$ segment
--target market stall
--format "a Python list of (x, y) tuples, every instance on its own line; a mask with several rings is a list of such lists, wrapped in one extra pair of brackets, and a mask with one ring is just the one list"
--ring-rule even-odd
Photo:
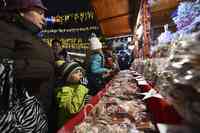
[[(161, 0), (157, 1), (153, 0), (144, 0), (131, 2), (127, 0), (117, 2), (113, 0), (108, 1), (104, 0), (90, 0), (94, 10), (95, 16), (100, 26), (97, 30), (102, 30), (102, 34), (109, 38), (118, 45), (125, 40), (131, 38), (131, 42), (125, 41), (125, 42), (134, 44), (134, 61), (130, 69), (126, 71), (122, 71), (117, 75), (95, 96), (91, 100), (79, 113), (75, 115), (68, 121), (63, 126), (58, 132), (109, 132), (156, 132), (155, 124), (160, 129), (165, 124), (170, 124), (170, 127), (194, 127), (195, 130), (199, 125), (199, 89), (199, 56), (198, 52), (199, 36), (192, 33), (199, 31), (200, 19), (200, 5), (199, 0)], [(133, 22), (133, 15), (135, 17)], [(126, 36), (121, 38), (119, 36)], [(160, 130), (161, 133), (165, 132)]]

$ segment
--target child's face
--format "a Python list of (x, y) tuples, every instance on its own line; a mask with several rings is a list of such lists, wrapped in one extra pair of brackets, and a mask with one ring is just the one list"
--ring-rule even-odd
[(71, 81), (69, 82), (78, 82), (83, 78), (83, 74), (81, 70), (76, 70), (71, 76), (69, 80)]

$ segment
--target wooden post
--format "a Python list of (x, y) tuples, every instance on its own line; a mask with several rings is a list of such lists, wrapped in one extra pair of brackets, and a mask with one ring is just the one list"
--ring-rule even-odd
[[(133, 37), (135, 47), (134, 48), (134, 58), (142, 58), (143, 56), (143, 51), (141, 54), (141, 50), (142, 48), (138, 46), (140, 45), (139, 42), (141, 42), (143, 39), (142, 35), (143, 36), (141, 32), (143, 32), (143, 30), (141, 31), (142, 26), (143, 28), (142, 19), (142, 11), (143, 13), (142, 8), (143, 4), (143, 0), (141, 0), (140, 3), (139, 11), (137, 16), (136, 25), (134, 27), (134, 39)], [(138, 31), (140, 27), (140, 31), (138, 33)]]
[(149, 58), (150, 56), (150, 38), (151, 40), (150, 35), (150, 5), (148, 4), (148, 0), (143, 0), (141, 1), (142, 3), (142, 21), (144, 33), (143, 40), (144, 38), (143, 53), (144, 51), (143, 55), (144, 53), (144, 58)]

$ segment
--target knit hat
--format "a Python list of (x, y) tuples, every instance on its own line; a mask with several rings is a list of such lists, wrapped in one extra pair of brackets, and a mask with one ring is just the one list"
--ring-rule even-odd
[(71, 63), (64, 62), (61, 60), (60, 60), (56, 62), (56, 64), (59, 70), (60, 75), (64, 78), (67, 79), (68, 82), (72, 74), (78, 70), (81, 70), (84, 74), (84, 69), (76, 62), (69, 62)]
[(101, 49), (102, 48), (102, 44), (97, 37), (92, 37), (89, 39), (90, 45), (90, 49), (93, 50)]

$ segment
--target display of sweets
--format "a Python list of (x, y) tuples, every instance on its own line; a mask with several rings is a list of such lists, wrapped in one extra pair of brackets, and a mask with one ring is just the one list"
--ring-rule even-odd
[(141, 98), (137, 97), (138, 95), (136, 94), (139, 90), (134, 77), (135, 73), (129, 70), (123, 70), (125, 71), (120, 71), (112, 80), (107, 92), (106, 92), (105, 96), (102, 97), (99, 102), (85, 118), (85, 120), (74, 128), (74, 133), (154, 133), (156, 130), (153, 124), (150, 119), (150, 117), (147, 112), (147, 109), (144, 103)]
[(196, 126), (200, 126), (200, 51), (200, 32), (186, 36), (188, 38), (184, 38), (177, 43), (176, 48), (174, 48), (172, 55), (170, 59), (170, 64), (168, 67), (168, 71), (172, 73), (171, 74), (160, 87), (164, 87), (163, 92), (168, 95), (168, 97), (173, 105), (186, 121), (188, 123), (191, 125)]
[(176, 25), (177, 29), (177, 33), (180, 34), (186, 34), (191, 33), (195, 30), (196, 26), (197, 24), (198, 26), (199, 19), (195, 19), (198, 18), (200, 15), (200, 1), (198, 0), (194, 1), (184, 1), (180, 3), (177, 9), (177, 11), (176, 15), (172, 17), (173, 20)]

